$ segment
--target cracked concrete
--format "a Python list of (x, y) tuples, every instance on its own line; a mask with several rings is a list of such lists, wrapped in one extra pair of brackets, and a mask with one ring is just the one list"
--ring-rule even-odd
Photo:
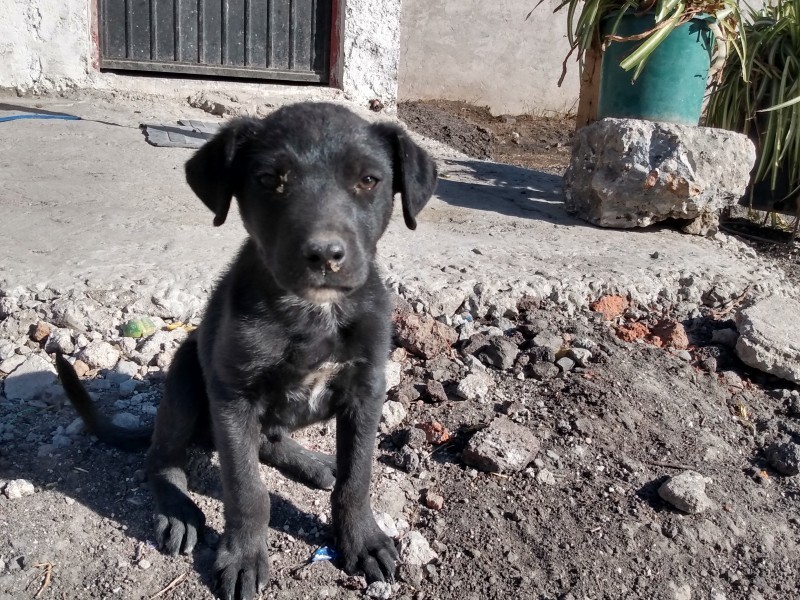
[[(183, 164), (192, 152), (182, 148), (158, 148), (148, 145), (138, 127), (141, 122), (168, 122), (183, 119), (214, 119), (189, 105), (144, 98), (125, 100), (89, 95), (72, 99), (0, 98), (0, 115), (10, 114), (20, 105), (81, 115), (82, 121), (30, 120), (1, 123), (4, 144), (0, 152), (0, 257), (0, 280), (7, 289), (14, 286), (130, 290), (135, 297), (173, 296), (178, 293), (202, 299), (245, 236), (237, 218), (230, 218), (223, 228), (212, 228), (211, 215), (193, 195), (183, 180)], [(570, 312), (605, 293), (623, 293), (643, 302), (667, 301), (718, 305), (748, 290), (758, 295), (778, 290), (789, 297), (798, 295), (779, 270), (760, 260), (747, 246), (724, 234), (711, 239), (688, 236), (664, 227), (633, 231), (599, 229), (567, 216), (563, 208), (560, 177), (510, 166), (472, 160), (438, 144), (424, 142), (438, 159), (442, 177), (434, 199), (422, 214), (417, 232), (406, 231), (398, 213), (381, 245), (381, 255), (391, 280), (437, 315), (452, 315), (465, 302), (477, 315), (512, 310), (515, 299), (525, 294), (552, 298)]]

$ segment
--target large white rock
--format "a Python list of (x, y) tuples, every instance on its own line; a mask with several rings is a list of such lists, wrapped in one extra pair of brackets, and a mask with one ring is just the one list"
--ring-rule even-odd
[(740, 310), (735, 318), (739, 332), (739, 337), (736, 343), (736, 353), (745, 364), (765, 372), (796, 383), (800, 383), (800, 338), (796, 333), (796, 325), (800, 320), (800, 301), (775, 295), (759, 301), (747, 308)]
[(719, 212), (722, 208), (736, 203), (744, 193), (756, 157), (754, 145), (746, 135), (714, 128), (685, 126), (641, 120), (608, 118), (580, 129), (575, 136), (571, 161), (565, 175), (566, 211), (599, 226), (621, 228), (645, 227), (668, 218), (691, 220), (683, 229), (689, 233), (704, 234), (715, 231)]
[(37, 354), (30, 354), (22, 364), (6, 377), (4, 390), (8, 400), (31, 400), (57, 381), (54, 367), (48, 360)]

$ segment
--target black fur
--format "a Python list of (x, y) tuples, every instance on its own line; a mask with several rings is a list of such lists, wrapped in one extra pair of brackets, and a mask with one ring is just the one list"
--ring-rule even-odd
[[(405, 221), (411, 229), (435, 187), (436, 169), (430, 158), (397, 125), (368, 123), (344, 108), (333, 104), (297, 104), (280, 109), (264, 120), (243, 119), (229, 124), (186, 163), (189, 186), (214, 214), (214, 225), (222, 225), (235, 196), (249, 237), (211, 296), (203, 322), (179, 349), (169, 371), (146, 462), (155, 502), (156, 539), (167, 553), (191, 552), (205, 523), (203, 514), (187, 495), (185, 465), (188, 443), (210, 430), (220, 457), (226, 523), (214, 567), (220, 597), (250, 600), (268, 583), (267, 529), (269, 521), (269, 496), (258, 475), (259, 461), (274, 466), (290, 477), (319, 488), (332, 488), (333, 529), (342, 565), (348, 572), (362, 571), (369, 581), (391, 579), (397, 555), (392, 541), (376, 526), (370, 506), (369, 488), (373, 450), (384, 397), (384, 368), (390, 344), (390, 301), (374, 262), (376, 246), (390, 219), (394, 193), (400, 193)], [(68, 362), (60, 357), (56, 364), (68, 395), (90, 429), (104, 441), (127, 450), (141, 445), (146, 433), (121, 431), (95, 410)], [(337, 422), (336, 457), (309, 451), (290, 439), (292, 430), (335, 417)]]

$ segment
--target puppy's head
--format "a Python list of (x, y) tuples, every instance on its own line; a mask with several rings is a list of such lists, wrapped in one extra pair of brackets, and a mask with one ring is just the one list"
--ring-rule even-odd
[(410, 140), (404, 129), (389, 123), (370, 124), (342, 106), (320, 103), (302, 103), (284, 107), (263, 120), (243, 119), (230, 123), (187, 162), (186, 171), (189, 186), (214, 214), (214, 226), (224, 223), (233, 197), (237, 198), (245, 227), (259, 249), (263, 262), (282, 288), (313, 303), (332, 302), (365, 283), (378, 241), (390, 219), (394, 194), (400, 193), (406, 226), (415, 229), (417, 215), (431, 197), (436, 181), (436, 167), (426, 152)]

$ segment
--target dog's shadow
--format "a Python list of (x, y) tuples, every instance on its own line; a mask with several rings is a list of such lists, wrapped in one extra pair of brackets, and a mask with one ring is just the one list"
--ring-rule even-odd
[[(125, 535), (147, 546), (153, 546), (153, 502), (144, 474), (144, 451), (127, 453), (114, 449), (85, 434), (69, 437), (62, 432), (78, 416), (63, 396), (55, 396), (30, 402), (0, 401), (0, 439), (11, 432), (0, 445), (0, 481), (24, 479), (34, 484), (45, 512), (51, 504), (76, 501), (100, 517), (116, 523)], [(330, 528), (314, 514), (305, 511), (280, 494), (270, 492), (271, 510), (270, 528), (315, 547), (330, 542)], [(222, 495), (220, 474), (212, 449), (207, 445), (199, 444), (192, 447), (187, 468), (190, 490), (197, 495), (221, 501)], [(206, 584), (211, 585), (211, 569), (220, 532), (206, 525), (202, 541), (193, 552), (195, 568)], [(98, 408), (108, 415), (125, 409), (114, 403), (121, 400), (115, 386), (109, 386), (97, 399)], [(71, 443), (62, 447), (41, 443), (52, 436), (56, 439), (72, 439)], [(160, 398), (160, 381), (152, 381), (148, 395)], [(144, 425), (153, 420), (151, 416), (141, 419)], [(40, 382), (35, 375), (31, 375), (31, 384)], [(55, 494), (47, 500), (42, 493)], [(89, 390), (98, 390), (89, 383)]]

